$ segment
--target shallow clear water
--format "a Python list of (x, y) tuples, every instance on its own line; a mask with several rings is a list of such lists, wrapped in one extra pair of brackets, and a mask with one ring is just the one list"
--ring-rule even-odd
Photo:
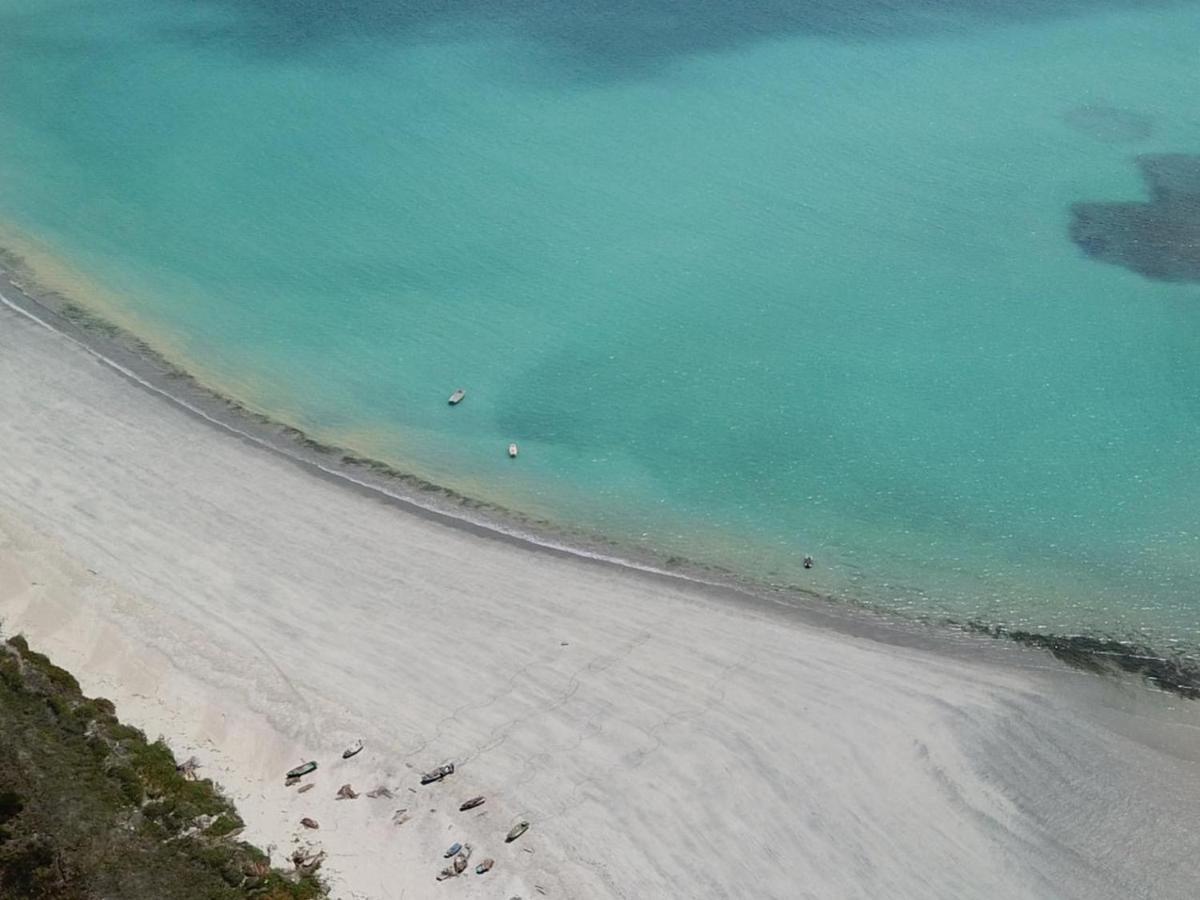
[[(923, 0), (740, 4), (517, 4), (180, 0), (0, 0), (0, 221), (16, 249), (39, 248), (34, 264), (70, 266), (80, 298), (139, 331), (217, 387), (312, 432), (468, 493), (641, 545), (911, 612), (1200, 642), (1200, 284), (1164, 284), (1085, 257), (1067, 235), (1072, 202), (1144, 199), (1137, 154), (1200, 152), (1196, 86), (1197, 3)], [(444, 398), (461, 385), (469, 399), (451, 411)], [(510, 439), (523, 448), (517, 463), (504, 457)]]

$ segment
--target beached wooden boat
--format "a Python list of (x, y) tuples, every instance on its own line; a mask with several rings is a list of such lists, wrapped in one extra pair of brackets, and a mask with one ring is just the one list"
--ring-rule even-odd
[(481, 805), (485, 802), (485, 797), (481, 796), (477, 796), (466, 801), (460, 805), (460, 811), (466, 811), (477, 807)]
[(448, 775), (453, 773), (455, 768), (453, 763), (447, 763), (431, 771), (424, 774), (421, 779), (421, 784), (424, 785), (443, 780)]
[(310, 761), (288, 771), (286, 777), (289, 779), (299, 778), (314, 771), (319, 767), (316, 761)]
[(364, 744), (361, 739), (352, 743), (348, 748), (343, 751), (342, 758), (344, 759), (348, 759), (359, 753), (363, 748)]
[(457, 405), (465, 398), (465, 390), (461, 389), (456, 389), (450, 396), (448, 401), (449, 405)]
[(494, 859), (490, 858), (487, 858), (477, 865), (475, 870), (476, 874), (481, 875), (489, 871), (494, 865)]
[(505, 839), (506, 843), (510, 843), (514, 841), (526, 832), (530, 826), (530, 822), (522, 820), (515, 824), (509, 831)]
[(508, 444), (508, 456), (511, 458), (516, 458), (518, 454), (518, 446), (515, 442)]

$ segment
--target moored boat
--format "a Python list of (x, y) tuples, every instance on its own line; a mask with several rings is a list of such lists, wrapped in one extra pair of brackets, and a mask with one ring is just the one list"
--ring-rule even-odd
[(448, 401), (449, 405), (457, 405), (465, 398), (465, 390), (460, 388), (455, 390), (450, 396)]
[(514, 441), (508, 445), (508, 456), (511, 458), (516, 458), (518, 454), (518, 446)]

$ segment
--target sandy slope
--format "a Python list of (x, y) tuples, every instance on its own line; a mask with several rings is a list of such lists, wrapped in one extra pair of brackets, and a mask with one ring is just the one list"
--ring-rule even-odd
[[(1105, 703), (1082, 700), (1073, 675), (878, 642), (806, 625), (794, 616), (608, 567), (537, 552), (432, 522), (334, 483), (204, 423), (126, 380), (66, 340), (0, 307), (0, 616), (80, 676), (86, 690), (113, 698), (122, 716), (199, 758), (238, 800), (254, 838), (289, 853), (303, 815), (322, 826), (300, 836), (326, 848), (340, 897), (540, 897), (695, 897), (819, 898), (1192, 897), (1200, 866), (1200, 769), (1196, 763), (1140, 742), (1140, 730), (1182, 746), (1200, 723), (1195, 707), (1170, 703), (1134, 687), (1086, 687)], [(456, 839), (497, 860), (493, 873), (435, 884), (442, 849)], [(281, 772), (307, 757), (322, 761), (313, 791), (284, 788)], [(458, 762), (458, 772), (441, 786), (419, 788), (416, 772), (445, 758)], [(385, 783), (395, 799), (334, 800), (335, 790), (346, 781), (362, 792)], [(522, 840), (505, 846), (502, 835), (519, 815), (534, 823)], [(368, 741), (361, 756), (343, 764), (339, 750), (357, 735)], [(489, 801), (473, 813), (457, 813), (458, 802), (481, 792)], [(412, 818), (391, 824), (400, 807)]]

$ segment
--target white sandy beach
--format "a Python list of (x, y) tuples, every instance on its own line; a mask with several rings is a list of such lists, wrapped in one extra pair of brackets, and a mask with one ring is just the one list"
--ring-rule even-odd
[[(228, 789), (248, 823), (247, 837), (287, 857), (297, 838), (327, 850), (326, 872), (340, 898), (658, 898), (1182, 898), (1195, 896), (1200, 872), (1200, 707), (1130, 684), (1072, 673), (1039, 652), (960, 640), (942, 651), (807, 625), (803, 617), (687, 585), (527, 548), (439, 523), (342, 485), (212, 426), (129, 380), (62, 336), (0, 306), (0, 613), (5, 633), (19, 632), (78, 676), (86, 692), (110, 697), (122, 718), (167, 741)], [(494, 871), (435, 883), (445, 846), (470, 841), (475, 861), (494, 856)], [(284, 787), (283, 771), (307, 758), (321, 762), (310, 792)], [(439, 786), (419, 787), (420, 770), (453, 759), (458, 771)], [(507, 846), (502, 836), (520, 816), (533, 823), (527, 835)], [(347, 763), (339, 753), (356, 736), (367, 748)], [(334, 792), (347, 781), (365, 796), (338, 802)], [(480, 793), (484, 806), (459, 814), (458, 803)], [(365, 797), (377, 785), (389, 786), (394, 799)], [(304, 815), (321, 824), (314, 833), (298, 826)]]

